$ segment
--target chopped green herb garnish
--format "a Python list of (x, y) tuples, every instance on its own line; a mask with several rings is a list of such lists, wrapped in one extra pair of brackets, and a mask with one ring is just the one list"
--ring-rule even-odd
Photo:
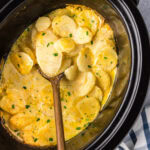
[(49, 44), (48, 42), (47, 47), (49, 47), (50, 43)]
[(51, 45), (55, 44), (53, 43), (55, 42), (50, 42)]
[(92, 68), (92, 66), (90, 65), (88, 65), (88, 68)]
[(68, 96), (71, 96), (71, 92), (67, 92)]
[(18, 132), (18, 130), (14, 130), (14, 132)]
[(31, 105), (25, 105), (25, 107), (27, 110), (30, 106)]
[(81, 130), (81, 127), (77, 127), (76, 130)]
[(86, 97), (88, 98), (90, 96), (87, 95)]
[(53, 138), (49, 138), (49, 141), (53, 141)]
[(104, 59), (109, 59), (106, 57), (104, 57)]
[(111, 61), (110, 63), (112, 64), (114, 62)]
[(65, 107), (64, 105), (64, 109), (67, 109), (66, 105)]
[(42, 36), (43, 36), (47, 33), (45, 33), (43, 31)]
[(17, 64), (18, 67), (20, 67), (20, 64)]
[(13, 109), (15, 109), (15, 105), (13, 103), (12, 108)]
[(81, 7), (77, 7), (76, 9), (82, 11), (82, 8)]
[(37, 142), (38, 138), (35, 138), (33, 137), (34, 142)]
[(18, 132), (17, 135), (18, 137), (20, 134), (20, 132)]
[(85, 134), (86, 133), (82, 133), (81, 136), (84, 136)]
[(21, 58), (20, 54), (19, 57)]
[(50, 120), (48, 118), (47, 123), (50, 123)]
[(40, 118), (37, 118), (36, 122), (37, 120), (37, 122), (40, 121)]
[(55, 53), (52, 55), (57, 56), (58, 56), (58, 53)]
[(93, 45), (93, 41), (91, 41), (91, 45)]
[(27, 89), (27, 87), (25, 86), (22, 87), (25, 89)]
[(72, 37), (72, 34), (70, 32), (69, 37)]
[(94, 23), (94, 20), (91, 20), (92, 23)]
[(86, 31), (86, 35), (88, 35), (88, 31)]
[(29, 26), (26, 30), (29, 32), (30, 30)]

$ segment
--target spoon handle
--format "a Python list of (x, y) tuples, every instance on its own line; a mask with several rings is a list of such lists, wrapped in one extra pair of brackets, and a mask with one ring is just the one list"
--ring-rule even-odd
[(53, 92), (54, 104), (55, 116), (56, 130), (57, 138), (57, 142), (58, 150), (65, 150), (65, 146), (64, 133), (63, 125), (62, 112), (60, 98), (59, 82), (59, 81), (57, 82), (52, 82)]

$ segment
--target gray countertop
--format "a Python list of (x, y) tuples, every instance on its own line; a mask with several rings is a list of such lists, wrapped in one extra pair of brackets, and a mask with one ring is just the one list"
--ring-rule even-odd
[(150, 34), (150, 0), (140, 0), (140, 2), (138, 6), (139, 9), (142, 15), (143, 16), (149, 31)]

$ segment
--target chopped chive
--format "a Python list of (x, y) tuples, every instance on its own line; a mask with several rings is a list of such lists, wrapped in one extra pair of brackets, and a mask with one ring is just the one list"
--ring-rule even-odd
[(70, 32), (69, 37), (72, 37), (72, 34)]
[(19, 57), (21, 58), (20, 54)]
[(53, 138), (49, 138), (49, 141), (53, 141)]
[(88, 98), (90, 96), (87, 95), (86, 97)]
[(92, 66), (90, 65), (88, 65), (88, 68), (92, 68)]
[(48, 118), (47, 123), (50, 123), (50, 120)]
[(45, 33), (43, 31), (42, 36), (43, 36), (47, 33)]
[(109, 59), (106, 57), (104, 57), (104, 59)]
[(77, 127), (76, 130), (81, 130), (81, 127)]
[(18, 132), (18, 130), (14, 130), (14, 132)]
[(15, 109), (15, 105), (13, 103), (12, 108), (13, 109)]
[(30, 106), (31, 105), (25, 105), (25, 107), (27, 110)]
[(33, 137), (34, 142), (37, 142), (38, 138), (35, 138)]
[(55, 44), (53, 43), (55, 42), (50, 42), (51, 45)]
[(111, 61), (110, 63), (112, 64), (114, 62)]
[(29, 32), (30, 30), (30, 28), (25, 29)]
[(71, 96), (71, 92), (67, 92), (68, 96)]
[(85, 134), (86, 133), (82, 133), (81, 136), (84, 136)]
[(47, 47), (49, 47), (50, 43), (49, 44), (48, 42)]
[(17, 135), (18, 137), (20, 134), (20, 132), (18, 132)]
[(76, 9), (82, 11), (82, 8), (81, 7), (77, 7)]
[(86, 31), (86, 35), (88, 35), (88, 31)]
[(20, 64), (17, 64), (18, 68), (20, 67)]
[(55, 53), (52, 55), (57, 56), (58, 56), (58, 53)]
[(25, 86), (22, 87), (25, 89), (27, 89), (27, 87)]
[(94, 20), (90, 21), (93, 23), (94, 23)]
[(93, 45), (93, 41), (91, 41), (91, 45)]
[(64, 105), (64, 109), (67, 109), (66, 105), (65, 107)]
[(37, 120), (37, 122), (40, 121), (40, 118), (37, 118), (36, 122)]

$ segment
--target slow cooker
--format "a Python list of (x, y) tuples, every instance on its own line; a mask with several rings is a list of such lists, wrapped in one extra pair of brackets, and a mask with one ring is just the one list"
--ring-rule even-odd
[[(39, 17), (55, 9), (65, 7), (66, 4), (79, 4), (84, 5), (96, 10), (104, 16), (114, 30), (117, 48), (119, 59), (117, 75), (113, 89), (107, 103), (94, 122), (85, 130), (80, 134), (65, 143), (68, 150), (80, 150), (84, 149), (89, 150), (113, 150), (121, 141), (129, 131), (134, 123), (143, 106), (148, 87), (150, 70), (149, 68), (150, 46), (148, 32), (141, 16), (137, 8), (138, 0), (18, 0), (10, 0), (0, 11), (0, 59), (5, 61), (12, 45), (26, 27), (36, 20)], [(40, 149), (23, 144), (16, 140), (8, 133), (1, 122), (0, 129), (0, 150), (27, 150)], [(56, 147), (49, 147), (41, 149), (49, 150), (56, 149)], [(1, 66), (1, 72), (3, 66)], [(0, 3), (4, 2), (1, 0)]]

